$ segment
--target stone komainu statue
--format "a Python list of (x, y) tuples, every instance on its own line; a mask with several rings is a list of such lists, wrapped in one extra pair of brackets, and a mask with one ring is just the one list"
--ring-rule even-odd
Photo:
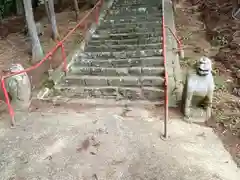
[(212, 72), (212, 63), (210, 59), (204, 56), (197, 61), (195, 70), (187, 75), (186, 82), (184, 86), (183, 96), (184, 106), (184, 114), (186, 118), (189, 118), (190, 114), (190, 109), (192, 104), (192, 100), (193, 96), (197, 96), (202, 98), (205, 102), (207, 106), (206, 119), (207, 121), (211, 116), (212, 102), (213, 98), (213, 94), (215, 86), (213, 77)]
[[(5, 79), (5, 84), (10, 100), (11, 104), (15, 111), (16, 110), (21, 110), (26, 109), (28, 108), (30, 104), (31, 94), (31, 85), (30, 80), (27, 74), (28, 73), (22, 73), (17, 75), (16, 75)], [(6, 71), (4, 71), (8, 73), (13, 73), (18, 72), (24, 70), (23, 66), (20, 64), (12, 64), (10, 68)], [(2, 97), (5, 100), (4, 94), (0, 95), (4, 97)]]
[(232, 8), (233, 6), (232, 11), (232, 17), (238, 20), (240, 19), (240, 0), (232, 0)]

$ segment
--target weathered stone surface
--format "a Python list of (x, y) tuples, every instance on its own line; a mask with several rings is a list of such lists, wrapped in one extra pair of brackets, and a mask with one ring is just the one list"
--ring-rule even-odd
[(148, 86), (155, 87), (153, 86), (162, 87), (164, 82), (164, 78), (162, 77), (146, 76), (142, 77), (141, 78), (141, 82), (143, 86)]
[(108, 84), (108, 80), (105, 78), (96, 78), (90, 77), (92, 78), (86, 77), (84, 79), (86, 85), (89, 86), (97, 86), (95, 85), (99, 86), (97, 85), (103, 86), (107, 86)]
[(130, 18), (125, 19), (121, 18), (112, 18), (110, 17), (104, 20), (104, 22), (108, 23), (108, 22), (113, 23), (128, 22), (126, 23), (139, 22), (137, 23), (144, 21), (149, 21), (147, 20), (155, 21), (160, 20), (158, 19), (162, 17), (154, 16), (150, 16), (152, 15), (148, 16), (147, 15), (145, 16), (141, 16)]
[(75, 84), (76, 84), (80, 86), (85, 86), (83, 85), (90, 86), (108, 86), (106, 85), (115, 86), (128, 86), (132, 87), (137, 86), (151, 86), (155, 87), (156, 86), (161, 88), (164, 82), (164, 78), (163, 77), (149, 76), (140, 76), (142, 77), (136, 76), (84, 76), (70, 75), (65, 78), (65, 84), (70, 84), (68, 85)]
[(142, 38), (146, 38), (162, 36), (162, 33), (159, 31), (153, 32), (155, 31), (151, 32), (149, 29), (149, 32), (136, 32), (120, 33), (122, 32), (118, 33), (104, 32), (102, 32), (98, 34), (94, 34), (92, 37), (93, 41), (94, 40), (108, 39), (115, 40), (127, 39)]
[(112, 67), (108, 68), (102, 67), (88, 67), (74, 66), (70, 69), (69, 73), (76, 75), (86, 75), (86, 74), (98, 76), (128, 76), (126, 75), (135, 76), (139, 76), (143, 75), (148, 76), (162, 76), (164, 71), (164, 68), (158, 67), (128, 67), (118, 68)]
[(142, 91), (144, 98), (149, 99), (147, 100), (155, 101), (159, 100), (159, 101), (164, 99), (164, 91), (163, 89), (147, 88), (143, 88)]
[(109, 32), (109, 28), (107, 33), (106, 30), (107, 29), (101, 28), (103, 29), (98, 29), (95, 33), (99, 35), (106, 33), (107, 34), (114, 34), (127, 33), (131, 34), (132, 33), (141, 33), (156, 32), (156, 35), (158, 35), (158, 31), (161, 26), (162, 25), (153, 26), (155, 25), (150, 25), (146, 26), (145, 24), (145, 26), (141, 24), (142, 25), (136, 26), (127, 26), (120, 28), (111, 28)]
[(116, 4), (112, 9), (121, 10), (119, 11), (123, 10), (126, 10), (136, 12), (142, 12), (153, 11), (157, 11), (159, 6), (161, 6), (160, 1), (158, 2), (152, 3), (148, 1), (148, 3), (142, 3), (144, 2), (139, 3), (135, 3), (131, 2), (133, 3)]
[(113, 16), (115, 17), (111, 16), (113, 18), (124, 18), (135, 17), (147, 15), (148, 16), (154, 15), (152, 16), (157, 16), (161, 17), (162, 13), (162, 11), (154, 12), (155, 13), (147, 12), (131, 11), (123, 10), (125, 9), (121, 9), (119, 10), (113, 10), (109, 11), (110, 16), (111, 15), (115, 15)]
[(153, 43), (157, 43), (162, 42), (162, 37), (160, 36), (156, 36), (158, 37), (140, 38), (142, 37), (130, 39), (121, 39), (117, 40), (107, 39), (97, 40), (93, 40), (88, 43), (89, 46), (104, 46), (121, 45), (137, 45), (135, 44), (141, 45)]
[(132, 87), (136, 86), (140, 86), (140, 82), (138, 77), (133, 77), (129, 76), (131, 77), (122, 77), (112, 78), (108, 78), (108, 84), (111, 86), (128, 86)]
[(152, 76), (163, 77), (164, 75), (164, 67), (154, 67), (156, 68), (148, 67), (150, 68), (145, 67), (147, 68), (142, 68), (142, 74), (146, 76)]
[[(73, 66), (87, 67), (117, 67), (115, 68), (124, 67), (137, 67), (135, 66), (144, 67), (159, 67), (163, 66), (163, 57), (159, 56), (159, 57), (134, 58), (122, 59), (111, 59), (105, 60), (97, 59), (99, 60), (89, 59), (85, 59), (76, 61)], [(104, 59), (103, 57), (102, 59)]]
[(100, 51), (104, 52), (109, 51), (130, 51), (128, 50), (132, 51), (136, 49), (140, 49), (142, 50), (149, 49), (153, 48), (151, 49), (156, 49), (161, 47), (162, 45), (162, 43), (154, 43), (150, 44), (144, 43), (146, 44), (143, 44), (139, 45), (141, 44), (129, 45), (113, 45), (109, 46), (107, 45), (93, 46), (89, 45), (87, 49), (86, 47), (86, 52), (91, 52)]
[(107, 86), (103, 86), (85, 87), (80, 87), (74, 88), (70, 86), (60, 86), (62, 87), (58, 87), (62, 92), (65, 96), (72, 97), (77, 97), (82, 98), (86, 97), (97, 98), (112, 98), (118, 100), (122, 99), (135, 100), (144, 100), (155, 101), (158, 99), (163, 99), (164, 93), (163, 89), (147, 87), (142, 88), (130, 87)]
[(146, 26), (151, 26), (155, 25), (157, 26), (161, 25), (162, 21), (161, 23), (161, 20), (153, 21), (147, 20), (149, 21), (145, 20), (147, 21), (137, 22), (136, 22), (132, 24), (124, 22), (114, 23), (114, 24), (110, 22), (106, 23), (105, 23), (100, 27), (105, 29), (108, 28), (123, 28), (127, 26), (129, 27)]
[[(177, 43), (171, 33), (167, 29), (166, 34), (167, 32), (166, 46), (168, 47), (167, 50), (166, 54), (167, 58), (167, 65), (166, 69), (169, 73), (169, 79), (173, 79), (173, 81), (169, 82), (169, 93), (168, 91), (169, 99), (169, 106), (172, 107), (176, 107), (178, 102), (177, 103), (176, 98), (177, 100), (181, 99), (181, 91), (182, 87), (176, 86), (181, 84), (182, 78), (182, 73), (180, 67), (179, 59), (178, 55), (171, 49), (177, 49)], [(165, 8), (164, 7), (165, 21), (165, 25), (169, 27), (174, 33), (175, 31), (174, 15), (171, 1), (165, 0), (164, 0)], [(172, 92), (173, 89), (176, 89), (176, 91)]]
[(86, 52), (84, 53), (83, 57), (90, 59), (96, 59), (94, 58), (105, 59), (114, 59), (119, 58), (123, 59), (132, 58), (149, 57), (154, 56), (162, 56), (162, 49), (158, 48), (154, 49), (150, 49), (140, 48), (139, 49), (130, 51), (116, 51), (112, 52), (111, 50), (103, 52), (102, 51)]

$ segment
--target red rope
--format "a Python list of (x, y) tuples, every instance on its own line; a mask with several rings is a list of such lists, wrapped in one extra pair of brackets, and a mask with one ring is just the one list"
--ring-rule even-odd
[(167, 28), (173, 36), (174, 38), (177, 42), (178, 50), (182, 50), (183, 47), (181, 42), (179, 38), (177, 37), (176, 33), (174, 33), (172, 29), (167, 26), (164, 27)]

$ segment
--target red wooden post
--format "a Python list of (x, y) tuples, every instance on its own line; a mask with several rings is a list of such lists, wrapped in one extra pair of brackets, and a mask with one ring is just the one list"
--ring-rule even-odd
[(67, 60), (66, 62), (67, 58), (66, 60), (66, 54), (65, 49), (63, 44), (62, 42), (60, 46), (61, 46), (62, 57), (63, 59), (63, 70), (66, 77), (67, 69)]
[(3, 91), (6, 101), (6, 103), (8, 107), (9, 112), (11, 119), (11, 126), (15, 126), (15, 124), (14, 111), (11, 105), (7, 90), (6, 89), (4, 78), (3, 76), (1, 79), (1, 83)]
[(100, 7), (99, 9), (99, 4), (96, 5), (95, 14), (95, 20), (96, 24), (98, 24), (99, 18), (99, 11)]

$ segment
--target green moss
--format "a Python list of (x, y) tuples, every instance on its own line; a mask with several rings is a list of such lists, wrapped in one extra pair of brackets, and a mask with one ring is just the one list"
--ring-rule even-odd
[(216, 76), (214, 76), (215, 86), (216, 86), (216, 90), (226, 90), (227, 89), (227, 85), (224, 79), (224, 78), (221, 77), (216, 75), (215, 73)]
[(181, 59), (180, 63), (181, 65), (187, 67), (185, 66), (190, 67), (194, 67), (195, 63), (196, 65), (196, 60), (191, 59), (193, 58), (187, 57), (183, 57), (185, 58)]
[(57, 89), (53, 88), (52, 91), (52, 96), (57, 96), (62, 95), (61, 91)]
[(43, 82), (43, 87), (50, 88), (48, 89), (53, 89), (55, 84), (53, 80), (48, 79)]

